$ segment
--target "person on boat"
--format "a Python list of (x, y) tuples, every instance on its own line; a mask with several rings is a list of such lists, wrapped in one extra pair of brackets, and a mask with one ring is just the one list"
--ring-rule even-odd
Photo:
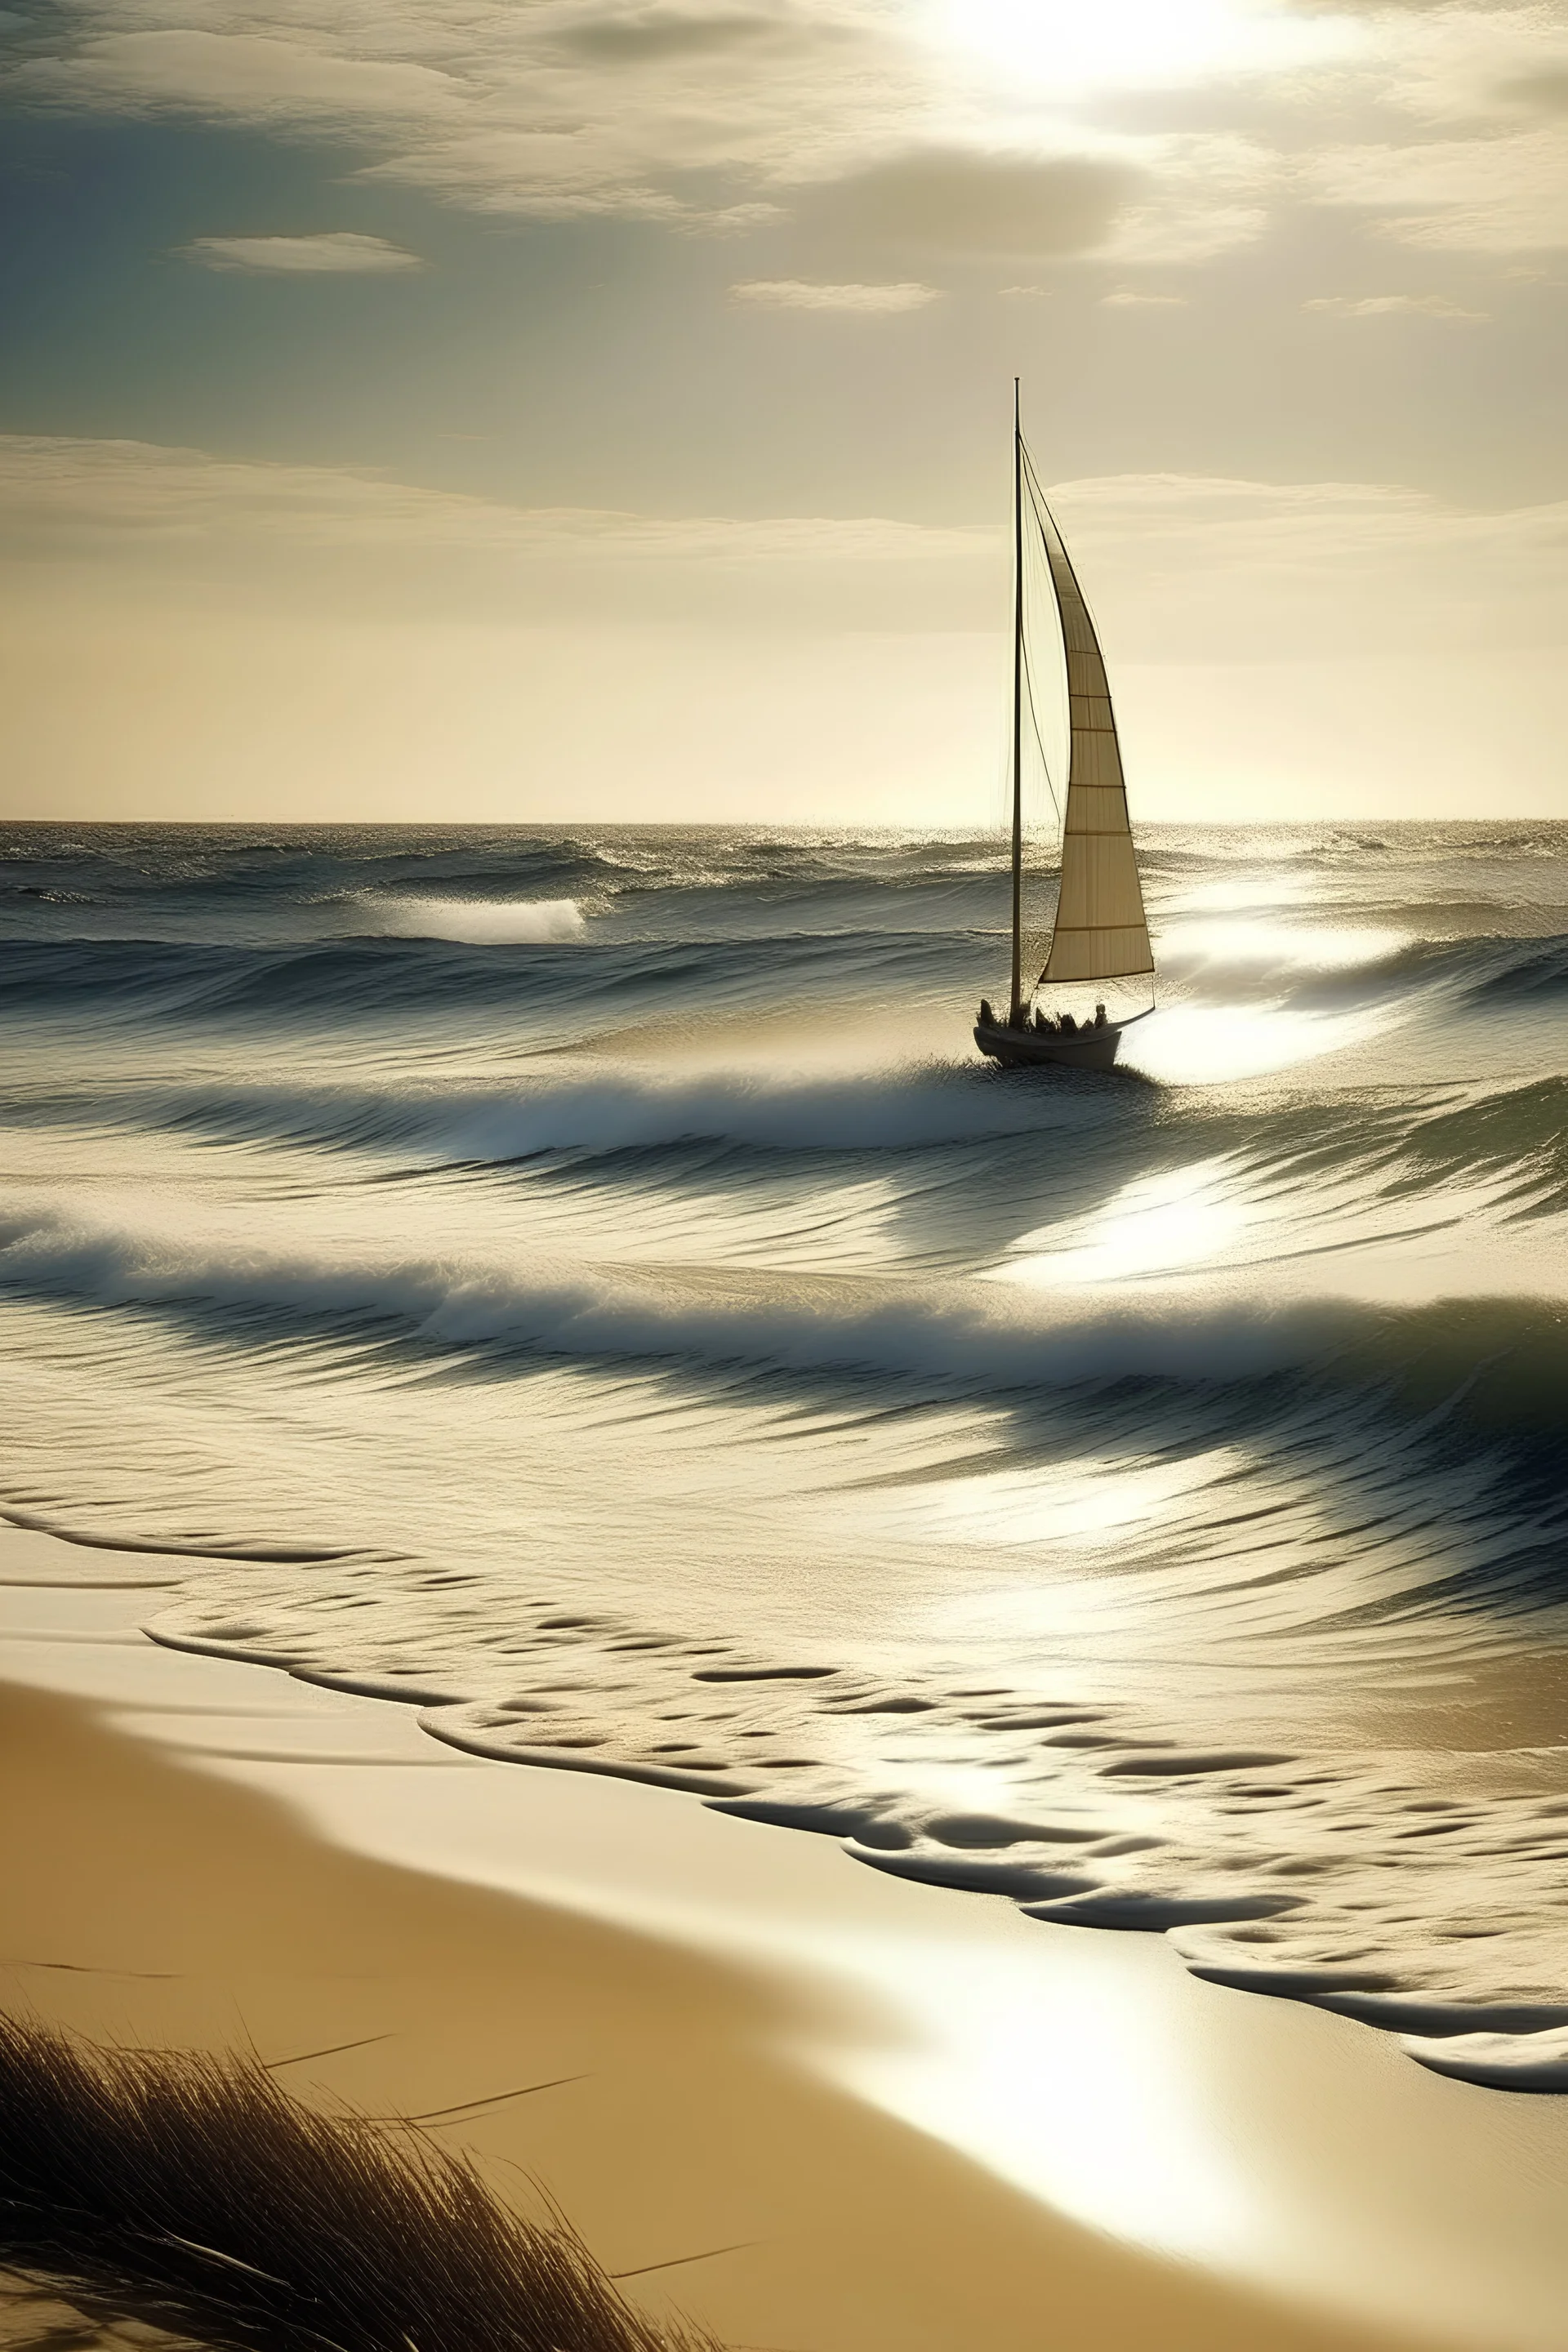
[(1079, 1025), (1073, 1014), (1068, 1011), (1063, 1011), (1059, 1020), (1059, 1028), (1062, 1034), (1076, 1034)]
[(995, 1025), (994, 1013), (989, 1001), (983, 998), (980, 1003), (979, 1014), (979, 1022), (982, 1026), (991, 1027)]
[(1056, 1023), (1041, 1009), (1037, 1009), (1035, 1015), (1035, 1028), (1038, 1034), (1055, 1034)]
[(1097, 1003), (1095, 1009), (1093, 1026), (1097, 1029), (1104, 1028), (1107, 1024), (1106, 1008), (1103, 1003)]

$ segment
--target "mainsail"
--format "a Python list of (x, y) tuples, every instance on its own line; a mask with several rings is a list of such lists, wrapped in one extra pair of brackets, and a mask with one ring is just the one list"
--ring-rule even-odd
[(1105, 666), (1089, 612), (1053, 517), (1038, 495), (1034, 498), (1060, 617), (1065, 648), (1070, 718), (1071, 751), (1061, 856), (1059, 893), (1049, 953), (1040, 976), (1041, 983), (1110, 980), (1150, 974), (1154, 967), (1129, 819), (1120, 752)]

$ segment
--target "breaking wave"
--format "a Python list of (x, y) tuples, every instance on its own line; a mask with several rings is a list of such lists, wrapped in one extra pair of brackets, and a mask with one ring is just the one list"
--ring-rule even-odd
[(0, 1017), (6, 1166), (0, 1193), (0, 1490), (29, 1522), (158, 1549), (181, 1587), (156, 1617), (157, 1637), (419, 1704), (435, 1736), (484, 1754), (662, 1781), (754, 1816), (838, 1836), (867, 1866), (1010, 1896), (1038, 1918), (1168, 1933), (1200, 1974), (1327, 2005), (1402, 2034), (1423, 2063), (1488, 2084), (1568, 2085), (1567, 1684), (1568, 940), (1559, 828), (1331, 828), (1153, 835), (1145, 860), (1165, 1006), (1112, 1079), (1020, 1084), (975, 1065), (967, 1024), (1006, 960), (991, 845), (910, 835), (94, 832), (23, 827), (0, 835)]
[(378, 930), (413, 938), (447, 940), (470, 944), (528, 944), (572, 940), (581, 938), (585, 927), (583, 912), (574, 899), (505, 900), (409, 896), (362, 901)]

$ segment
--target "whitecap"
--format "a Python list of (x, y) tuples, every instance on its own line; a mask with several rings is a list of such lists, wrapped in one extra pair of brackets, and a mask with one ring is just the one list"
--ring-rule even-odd
[(572, 899), (498, 900), (433, 897), (398, 897), (362, 901), (384, 932), (396, 936), (441, 939), (469, 944), (521, 944), (566, 942), (581, 938), (586, 926), (579, 903)]

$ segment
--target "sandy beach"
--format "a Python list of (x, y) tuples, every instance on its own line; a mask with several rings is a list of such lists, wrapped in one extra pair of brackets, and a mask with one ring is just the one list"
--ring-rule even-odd
[[(1034, 1927), (1004, 1904), (891, 1882), (849, 1864), (827, 1842), (723, 1819), (673, 1793), (457, 1758), (423, 1737), (407, 1711), (305, 1686), (260, 1668), (167, 1652), (136, 1631), (170, 1563), (4, 1531), (5, 2003), (101, 2042), (257, 2050), (303, 2098), (417, 2117), (476, 2157), (509, 2198), (555, 2197), (606, 2267), (654, 2309), (682, 2308), (733, 2344), (799, 2352), (973, 2346), (1278, 2347), (1279, 2352), (1558, 2345), (1562, 2261), (1548, 2222), (1568, 2167), (1559, 2102), (1503, 2098), (1421, 2074), (1388, 2042), (1336, 2021), (1193, 1983), (1155, 1940)], [(1036, 1971), (1032, 1996), (1088, 2067), (1052, 2069), (1023, 2041), (1014, 2072), (1040, 2143), (1057, 2148), (1061, 2193), (1028, 2192), (1016, 2117), (985, 2098), (962, 1989), (1005, 2026), (1016, 1990), (996, 1965), (1016, 1937), (1023, 1958), (1068, 1952), (1070, 1968)], [(1205, 2095), (1213, 2192), (1253, 2168), (1258, 2190), (1231, 2246), (1204, 2204), (1201, 2154), (1154, 2058), (1173, 2023)], [(938, 1956), (950, 2047), (910, 1994)], [(1085, 2125), (1097, 2112), (1121, 2147), (1110, 2165)], [(1295, 2205), (1294, 2244), (1268, 2219), (1270, 2198)], [(1113, 2040), (1142, 2082), (1116, 2081)]]

